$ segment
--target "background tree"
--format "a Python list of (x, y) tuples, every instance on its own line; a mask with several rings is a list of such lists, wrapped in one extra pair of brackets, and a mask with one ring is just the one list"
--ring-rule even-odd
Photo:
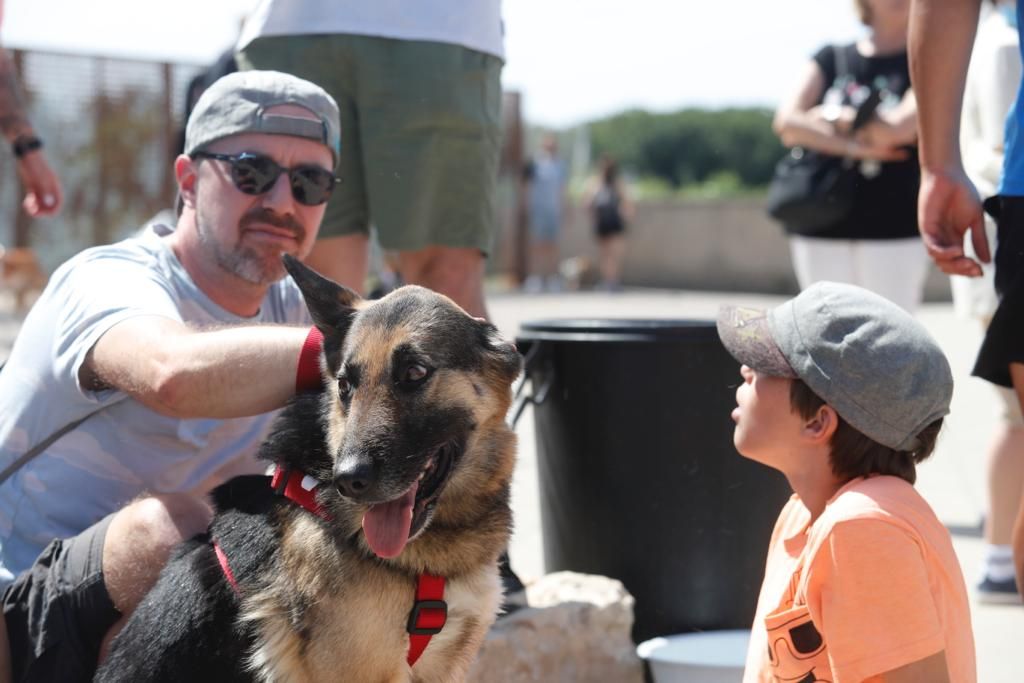
[(687, 109), (670, 113), (653, 113), (635, 109), (589, 123), (593, 158), (608, 153), (640, 177), (657, 177), (675, 188), (704, 183), (711, 179), (730, 175), (736, 178), (738, 187), (748, 189), (767, 187), (771, 179), (774, 167), (785, 151), (771, 129), (771, 110), (757, 108), (719, 110)]

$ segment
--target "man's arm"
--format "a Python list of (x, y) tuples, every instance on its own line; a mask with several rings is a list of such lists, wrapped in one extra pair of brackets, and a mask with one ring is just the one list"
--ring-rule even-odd
[(137, 316), (116, 324), (101, 337), (90, 351), (80, 371), (80, 381), (83, 387), (92, 389), (117, 388), (159, 413), (180, 418), (229, 418), (253, 415), (279, 408), (294, 394), (299, 355), (309, 328), (268, 325), (229, 327), (208, 331), (195, 331), (177, 321), (157, 316)]
[(918, 106), (919, 146), (922, 175), (918, 204), (919, 226), (926, 248), (939, 267), (946, 273), (974, 276), (981, 276), (981, 265), (964, 255), (963, 236), (969, 229), (976, 253), (984, 263), (990, 260), (981, 207), (977, 194), (963, 170), (959, 146), (959, 127), (964, 85), (978, 19), (980, 0), (913, 0), (910, 21), (909, 49), (912, 83)]
[[(26, 192), (23, 204), (27, 212), (34, 217), (57, 214), (62, 202), (62, 191), (58, 178), (49, 165), (42, 148), (24, 150), (16, 159), (17, 171)], [(11, 145), (17, 140), (24, 141), (38, 139), (28, 120), (24, 103), (17, 81), (14, 64), (5, 50), (0, 47), (0, 132)]]

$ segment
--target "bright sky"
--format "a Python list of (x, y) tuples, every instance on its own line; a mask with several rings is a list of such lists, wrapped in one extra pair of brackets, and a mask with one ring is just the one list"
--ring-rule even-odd
[[(688, 106), (773, 105), (790, 89), (806, 58), (826, 42), (854, 39), (861, 31), (849, 0), (629, 0), (504, 0), (507, 61), (503, 76), (504, 88), (521, 91), (528, 121), (561, 127), (632, 107), (665, 110)], [(4, 46), (201, 63), (212, 61), (236, 37), (239, 21), (255, 0), (175, 0), (167, 3), (148, 0), (6, 0), (2, 36)]]

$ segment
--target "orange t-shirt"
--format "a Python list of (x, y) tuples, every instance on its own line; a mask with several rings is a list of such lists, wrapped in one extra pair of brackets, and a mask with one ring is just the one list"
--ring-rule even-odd
[(812, 526), (809, 511), (795, 494), (783, 509), (773, 532), (747, 656), (744, 683), (800, 682), (855, 683), (879, 681), (882, 674), (944, 650), (952, 683), (974, 683), (976, 679), (975, 653), (967, 592), (948, 532), (913, 486), (898, 477), (880, 476), (852, 480), (838, 491)]

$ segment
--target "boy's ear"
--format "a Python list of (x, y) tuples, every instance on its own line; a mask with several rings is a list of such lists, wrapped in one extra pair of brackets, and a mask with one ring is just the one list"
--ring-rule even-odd
[(810, 419), (806, 421), (802, 431), (804, 437), (810, 440), (816, 445), (828, 445), (838, 426), (839, 417), (834, 408), (827, 404), (823, 404)]

